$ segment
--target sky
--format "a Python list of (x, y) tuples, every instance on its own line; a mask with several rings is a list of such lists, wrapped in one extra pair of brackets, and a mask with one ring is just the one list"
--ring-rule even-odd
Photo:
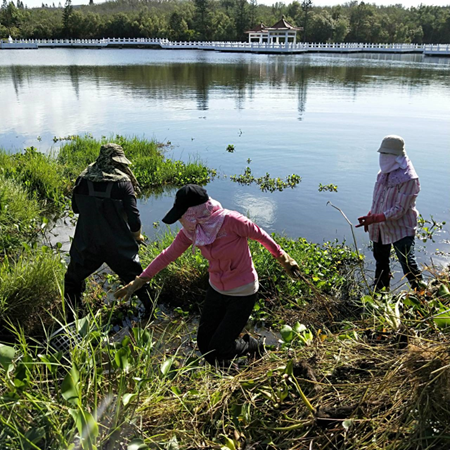
[[(406, 8), (419, 6), (419, 4), (441, 6), (450, 6), (450, 0), (367, 0), (366, 3), (379, 5), (401, 4)], [(60, 1), (63, 6), (66, 0), (23, 0), (24, 2), (29, 8), (41, 6), (43, 2), (50, 5), (54, 2), (56, 6)], [(313, 6), (331, 6), (345, 3), (349, 0), (313, 0)], [(257, 0), (258, 4), (270, 5), (276, 2), (277, 0)], [(90, 0), (72, 0), (72, 4), (76, 5), (83, 4), (88, 4)], [(286, 4), (290, 4), (293, 0), (278, 0), (279, 1)], [(102, 0), (94, 0), (95, 3), (102, 3)]]

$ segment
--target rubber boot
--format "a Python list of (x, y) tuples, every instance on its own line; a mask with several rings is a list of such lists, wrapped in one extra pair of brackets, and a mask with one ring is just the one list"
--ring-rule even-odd
[(258, 359), (263, 357), (263, 356), (266, 352), (263, 340), (262, 339), (258, 339), (258, 340), (254, 338), (248, 334), (245, 334), (242, 338), (247, 344), (247, 349), (246, 353), (251, 357), (257, 358)]

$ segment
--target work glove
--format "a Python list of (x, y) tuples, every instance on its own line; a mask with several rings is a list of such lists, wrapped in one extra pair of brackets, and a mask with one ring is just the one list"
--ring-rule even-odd
[(359, 224), (354, 227), (357, 228), (363, 226), (364, 226), (364, 231), (367, 232), (368, 230), (368, 226), (375, 223), (378, 223), (386, 221), (386, 217), (385, 217), (384, 213), (376, 214), (372, 215), (370, 212), (368, 215), (364, 216), (358, 217)]
[(144, 243), (145, 239), (145, 238), (141, 233), (141, 229), (137, 230), (139, 231), (133, 232), (132, 233), (132, 234), (137, 243), (140, 244)]
[(288, 274), (290, 277), (294, 278), (300, 276), (300, 270), (297, 262), (292, 258), (285, 252), (283, 252), (283, 253), (280, 257), (276, 258), (277, 260), (285, 270)]
[(117, 299), (122, 299), (122, 298), (126, 301), (128, 301), (131, 297), (135, 291), (139, 290), (141, 288), (145, 285), (147, 281), (144, 279), (137, 276), (134, 280), (123, 287), (119, 289), (114, 293), (114, 297)]

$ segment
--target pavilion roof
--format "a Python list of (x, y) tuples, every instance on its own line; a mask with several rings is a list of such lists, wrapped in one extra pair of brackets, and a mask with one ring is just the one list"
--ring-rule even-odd
[(244, 32), (246, 33), (263, 32), (267, 32), (267, 28), (262, 22), (256, 26), (252, 29), (247, 31)]
[(284, 31), (286, 30), (303, 31), (303, 27), (295, 27), (291, 25), (285, 20), (284, 16), (280, 20), (270, 27), (265, 26), (263, 23), (261, 23), (252, 29), (244, 32), (247, 33), (267, 33), (270, 31), (276, 31), (280, 30)]
[(279, 21), (270, 27), (267, 28), (268, 31), (279, 30), (294, 30), (299, 31), (303, 30), (303, 27), (295, 27), (291, 25), (286, 21), (284, 17), (282, 17)]

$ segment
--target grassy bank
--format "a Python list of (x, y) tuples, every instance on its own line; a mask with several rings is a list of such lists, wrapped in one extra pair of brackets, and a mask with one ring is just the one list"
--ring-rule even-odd
[[(113, 333), (114, 316), (120, 308), (117, 304), (99, 308), (104, 298), (104, 288), (92, 279), (86, 299), (92, 311), (65, 334), (66, 352), (49, 337), (50, 329), (45, 327), (41, 337), (30, 339), (30, 329), (24, 326), (32, 299), (40, 298), (45, 306), (45, 295), (54, 285), (53, 298), (58, 302), (58, 281), (63, 277), (54, 253), (47, 250), (9, 269), (10, 278), (2, 276), (0, 296), (21, 293), (28, 303), (21, 303), (15, 312), (21, 314), (20, 325), (13, 326), (16, 344), (0, 345), (0, 445), (4, 448), (192, 449), (197, 448), (224, 449), (309, 449), (311, 445), (324, 449), (445, 449), (450, 423), (447, 407), (450, 388), (450, 358), (448, 352), (450, 313), (450, 274), (435, 274), (425, 291), (378, 295), (366, 294), (355, 273), (357, 260), (353, 250), (339, 244), (313, 245), (301, 239), (293, 240), (277, 237), (282, 246), (299, 261), (303, 273), (298, 280), (289, 280), (270, 255), (258, 245), (251, 248), (261, 278), (261, 299), (252, 316), (252, 322), (264, 321), (279, 333), (279, 345), (270, 349), (262, 360), (239, 359), (228, 368), (217, 368), (206, 365), (196, 349), (195, 319), (206, 284), (206, 263), (197, 253), (186, 252), (180, 259), (158, 275), (152, 282), (155, 298), (173, 305), (176, 312), (167, 316), (160, 309), (158, 317), (145, 324), (134, 323), (128, 333)], [(171, 232), (161, 232), (159, 239), (140, 251), (142, 259), (146, 262), (174, 239)]]
[(127, 156), (132, 162), (132, 168), (143, 190), (157, 189), (168, 185), (175, 186), (181, 186), (187, 183), (207, 184), (215, 175), (215, 171), (207, 167), (199, 159), (187, 163), (166, 158), (167, 146), (146, 139), (134, 137), (113, 136), (98, 140), (89, 135), (65, 138), (58, 152), (50, 150), (45, 154), (38, 151), (33, 147), (26, 148), (22, 153), (9, 153), (4, 149), (0, 149), (0, 165), (1, 175), (7, 179), (11, 179), (21, 184), (28, 193), (46, 208), (47, 213), (52, 210), (60, 211), (66, 206), (76, 178), (83, 170), (97, 158), (101, 145), (111, 141), (122, 145)]
[[(448, 275), (441, 275), (421, 294), (415, 293), (364, 297), (357, 302), (366, 309), (335, 325), (334, 331), (313, 326), (308, 321), (308, 305), (303, 305), (304, 321), (301, 325), (288, 319), (280, 329), (280, 347), (271, 350), (261, 361), (240, 360), (228, 368), (218, 369), (205, 364), (195, 349), (195, 333), (190, 315), (168, 317), (139, 326), (135, 324), (128, 335), (112, 338), (107, 316), (97, 313), (77, 322), (77, 329), (66, 336), (70, 349), (67, 353), (55, 352), (45, 343), (30, 343), (24, 332), (17, 330), (17, 345), (0, 346), (0, 412), (2, 448), (20, 448), (183, 449), (205, 448), (214, 449), (309, 449), (312, 445), (322, 449), (446, 449), (450, 422), (448, 408), (450, 381), (447, 324), (450, 320), (446, 314), (434, 317), (443, 308), (449, 308)], [(333, 298), (322, 294), (330, 303)]]
[(64, 167), (63, 175), (73, 180), (92, 162), (96, 159), (101, 145), (111, 141), (123, 147), (126, 155), (132, 162), (132, 169), (143, 190), (157, 189), (167, 185), (180, 186), (189, 183), (193, 183), (203, 185), (209, 182), (215, 175), (215, 171), (207, 167), (199, 160), (194, 160), (187, 163), (165, 158), (165, 154), (168, 146), (144, 139), (135, 137), (113, 136), (99, 140), (92, 138), (89, 134), (81, 137), (77, 136), (62, 146), (57, 158), (58, 163)]
[[(7, 331), (9, 341), (0, 343), (0, 449), (115, 449), (124, 450), (163, 449), (371, 449), (446, 449), (450, 438), (450, 359), (448, 348), (450, 333), (450, 273), (430, 273), (431, 280), (422, 292), (373, 294), (362, 281), (360, 256), (352, 248), (336, 242), (317, 245), (300, 238), (295, 240), (275, 235), (275, 239), (300, 265), (301, 277), (290, 280), (269, 253), (256, 242), (251, 242), (251, 250), (260, 279), (260, 299), (254, 309), (248, 331), (255, 334), (252, 326), (264, 324), (275, 332), (279, 340), (260, 361), (242, 358), (222, 369), (207, 365), (196, 349), (196, 323), (207, 284), (207, 263), (198, 252), (188, 251), (151, 281), (153, 296), (158, 305), (155, 317), (146, 323), (130, 323), (130, 328), (115, 329), (124, 312), (136, 305), (107, 304), (107, 290), (117, 287), (115, 275), (91, 276), (84, 300), (90, 312), (75, 324), (52, 337), (52, 333), (65, 324), (61, 317), (64, 256), (58, 248), (52, 249), (36, 244), (50, 215), (67, 207), (67, 194), (80, 171), (96, 157), (101, 142), (88, 137), (71, 139), (56, 157), (43, 155), (30, 148), (18, 156), (0, 152), (0, 218), (2, 254), (0, 261), (0, 313), (2, 332)], [(198, 180), (213, 173), (197, 162), (192, 166), (166, 161), (161, 147), (154, 143), (115, 137), (123, 145), (142, 186), (153, 187), (169, 183), (172, 166), (181, 183)], [(174, 240), (174, 234), (167, 228), (160, 229), (156, 240), (139, 250), (144, 266)]]

